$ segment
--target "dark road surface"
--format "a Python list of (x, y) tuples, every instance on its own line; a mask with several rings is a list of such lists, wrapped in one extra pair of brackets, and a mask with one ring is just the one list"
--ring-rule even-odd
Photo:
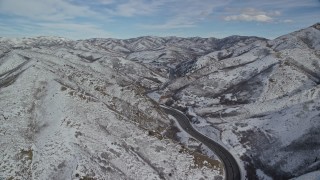
[(166, 113), (171, 115), (176, 118), (180, 126), (190, 135), (204, 144), (209, 148), (219, 157), (222, 162), (224, 166), (225, 172), (225, 176), (226, 180), (240, 180), (241, 178), (240, 170), (238, 165), (236, 161), (229, 151), (228, 151), (222, 146), (218, 143), (200, 133), (194, 129), (191, 125), (189, 120), (187, 116), (186, 116), (182, 113), (172, 108), (164, 106), (161, 106)]

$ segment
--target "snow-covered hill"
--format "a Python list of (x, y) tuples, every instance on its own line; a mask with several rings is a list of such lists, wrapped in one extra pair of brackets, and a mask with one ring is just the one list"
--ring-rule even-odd
[[(162, 101), (184, 111), (192, 117), (197, 128), (213, 138), (219, 140), (242, 159), (247, 170), (249, 179), (259, 178), (256, 170), (276, 179), (288, 179), (312, 171), (319, 170), (320, 166), (319, 156), (320, 152), (319, 144), (320, 112), (320, 75), (320, 46), (320, 32), (319, 23), (311, 27), (280, 37), (274, 40), (258, 40), (253, 43), (241, 46), (235, 46), (201, 56), (189, 68), (185, 76), (174, 79), (164, 88), (160, 89), (159, 93), (163, 95)], [(203, 127), (203, 121), (210, 124)]]
[(223, 39), (207, 38), (152, 37), (148, 36), (124, 40), (114, 39), (92, 39), (75, 41), (57, 37), (15, 38), (0, 38), (0, 178), (27, 179), (79, 179), (83, 178), (108, 179), (217, 179), (223, 178), (223, 166), (208, 149), (176, 128), (173, 120), (161, 110), (159, 104), (163, 103), (183, 111), (192, 119), (195, 128), (224, 145), (241, 161), (248, 179), (266, 178), (285, 179), (297, 177), (320, 169), (320, 130), (320, 23), (315, 25), (272, 40), (255, 37), (232, 36)]
[[(0, 80), (0, 153), (0, 179), (130, 179), (192, 179), (221, 177), (223, 173), (220, 162), (201, 155), (201, 151), (192, 151), (168, 138), (164, 139), (162, 135), (170, 125), (170, 119), (161, 110), (159, 105), (150, 100), (144, 93), (148, 90), (159, 86), (167, 80), (161, 74), (148, 69), (145, 65), (127, 60), (121, 52), (110, 50), (98, 49), (95, 45), (85, 41), (71, 41), (58, 38), (50, 38), (42, 37), (26, 39), (1, 39)], [(214, 165), (204, 163), (211, 161)]]

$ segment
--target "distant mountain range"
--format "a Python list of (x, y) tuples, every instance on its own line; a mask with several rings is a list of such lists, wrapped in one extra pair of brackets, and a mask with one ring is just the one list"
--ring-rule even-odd
[(191, 120), (194, 128), (222, 145), (232, 153), (242, 168), (243, 176), (249, 179), (279, 179), (302, 178), (320, 175), (320, 23), (310, 27), (270, 40), (258, 37), (232, 36), (221, 39), (207, 38), (154, 37), (150, 36), (122, 40), (118, 39), (101, 39), (73, 40), (57, 37), (11, 38), (0, 37), (0, 179), (163, 179), (220, 179), (224, 177), (222, 164), (209, 149), (177, 127), (173, 117), (163, 112), (160, 103), (184, 112)]

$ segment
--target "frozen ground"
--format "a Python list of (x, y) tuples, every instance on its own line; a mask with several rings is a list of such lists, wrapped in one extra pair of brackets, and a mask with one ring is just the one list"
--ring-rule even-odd
[[(171, 139), (163, 138), (160, 133), (168, 127), (170, 120), (160, 109), (157, 105), (144, 95), (145, 87), (151, 87), (161, 82), (161, 77), (154, 74), (150, 75), (153, 79), (158, 78), (158, 82), (139, 80), (140, 72), (144, 69), (140, 65), (129, 61), (109, 60), (109, 56), (99, 55), (100, 61), (88, 62), (95, 58), (86, 52), (88, 59), (83, 59), (84, 55), (80, 57), (74, 53), (84, 53), (80, 50), (70, 50), (64, 47), (57, 47), (50, 49), (44, 45), (40, 48), (12, 49), (7, 47), (10, 51), (2, 53), (0, 64), (0, 139), (0, 179), (79, 179), (83, 178), (104, 179), (215, 179), (223, 176), (221, 168), (213, 168), (206, 165), (202, 165), (195, 154)], [(144, 70), (143, 77), (147, 77), (153, 72)]]
[(193, 121), (195, 128), (226, 146), (244, 162), (248, 179), (286, 179), (295, 177), (312, 171), (319, 170), (320, 166), (319, 156), (320, 152), (319, 144), (320, 110), (319, 100), (320, 96), (319, 46), (320, 32), (316, 25), (278, 38), (274, 40), (259, 40), (250, 44), (241, 44), (240, 48), (236, 45), (224, 50), (215, 51), (201, 57), (186, 71), (186, 75), (172, 80), (165, 88), (158, 90), (162, 95), (162, 102), (184, 111)]
[(109, 39), (93, 39), (76, 41), (55, 37), (21, 38), (0, 38), (0, 179), (79, 179), (83, 178), (104, 179), (224, 179), (221, 164), (209, 150), (175, 126), (174, 120), (162, 111), (159, 104), (163, 103), (183, 111), (192, 121), (194, 128), (226, 147), (241, 162), (247, 179), (264, 179), (317, 178), (320, 165), (319, 131), (320, 125), (320, 36), (319, 25), (315, 25), (271, 40), (254, 37), (233, 36), (222, 39), (208, 38), (151, 37), (149, 36), (125, 40)]

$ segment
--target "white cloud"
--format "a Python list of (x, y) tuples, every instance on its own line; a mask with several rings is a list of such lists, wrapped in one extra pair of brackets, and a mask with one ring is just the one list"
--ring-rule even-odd
[(160, 29), (165, 30), (169, 29), (186, 28), (195, 27), (195, 24), (190, 22), (190, 23), (185, 22), (173, 21), (169, 21), (163, 24), (155, 24), (139, 25), (139, 27), (147, 29)]
[[(110, 37), (110, 34), (103, 29), (99, 27), (97, 23), (88, 21), (82, 22), (78, 21), (77, 18), (87, 18), (99, 21), (103, 17), (104, 23), (109, 17), (103, 16), (99, 13), (92, 10), (88, 4), (79, 5), (71, 2), (72, 1), (56, 0), (27, 0), (29, 1), (21, 0), (0, 0), (0, 12), (3, 14), (7, 14), (12, 16), (11, 21), (5, 21), (6, 26), (11, 27), (11, 32), (7, 29), (2, 28), (1, 33), (5, 35), (27, 36), (38, 35), (45, 35), (64, 36), (76, 39), (80, 38), (101, 37)], [(110, 0), (104, 0), (105, 4), (113, 2)], [(98, 2), (89, 2), (93, 4)]]
[[(132, 28), (135, 34), (150, 33), (149, 29), (162, 33), (173, 31), (176, 32), (186, 30), (183, 28), (201, 27), (213, 27), (215, 22), (219, 21), (218, 18), (227, 21), (242, 21), (261, 22), (284, 23), (292, 23), (292, 16), (290, 10), (300, 7), (313, 7), (319, 1), (313, 0), (302, 2), (295, 0), (287, 0), (277, 1), (275, 0), (259, 2), (254, 0), (237, 1), (233, 0), (226, 0), (222, 1), (214, 0), (113, 0), (9, 0), (0, 0), (0, 13), (3, 17), (0, 22), (6, 25), (1, 25), (0, 32), (1, 35), (12, 34), (33, 34), (49, 35), (54, 34), (79, 38), (108, 36), (108, 31), (112, 30), (116, 33), (123, 33), (125, 28)], [(315, 19), (319, 16), (313, 12), (303, 14), (294, 18), (295, 23), (303, 22), (307, 20)], [(126, 17), (127, 20), (133, 20), (132, 22), (124, 21), (122, 17)], [(140, 24), (131, 25), (137, 22), (142, 22)], [(130, 35), (131, 31), (125, 33)], [(197, 28), (192, 29), (196, 32)], [(117, 32), (118, 28), (122, 30)], [(138, 29), (141, 33), (137, 33)]]
[(99, 4), (106, 4), (104, 5), (108, 4), (111, 4), (115, 2), (115, 0), (91, 0), (93, 1), (89, 1), (88, 3)]
[(165, 1), (163, 0), (158, 0), (147, 1), (147, 2), (143, 0), (129, 0), (128, 2), (121, 4), (119, 4), (114, 12), (114, 15), (130, 17), (138, 15), (146, 15), (154, 13), (159, 7), (165, 3)]
[(268, 16), (264, 15), (253, 15), (241, 14), (239, 15), (234, 15), (225, 17), (224, 20), (229, 21), (253, 21), (264, 22), (268, 22), (272, 21), (272, 18)]
[(226, 16), (224, 18), (225, 21), (248, 21), (267, 22), (271, 22), (275, 19), (273, 17), (281, 15), (281, 12), (279, 11), (272, 11), (268, 12), (260, 11), (256, 9), (252, 8), (246, 8), (241, 11), (240, 14), (236, 15), (232, 15)]
[(245, 6), (243, 7), (252, 7), (266, 9), (264, 8), (271, 9), (275, 9), (273, 8), (282, 9), (292, 9), (296, 8), (313, 7), (319, 6), (319, 0), (271, 0), (265, 1), (249, 0), (245, 0), (247, 1), (242, 1), (241, 4)]
[(58, 21), (72, 19), (76, 17), (98, 16), (98, 14), (87, 7), (73, 4), (67, 1), (59, 0), (27, 0), (29, 1), (23, 0), (0, 0), (0, 12), (5, 13), (31, 19), (49, 21)]
[(205, 20), (209, 19), (214, 11), (214, 9), (222, 6), (228, 4), (229, 0), (216, 2), (214, 3), (210, 0), (204, 0), (200, 1), (196, 0), (180, 0), (176, 1), (170, 0), (172, 1), (167, 1), (165, 13), (169, 16), (168, 20), (163, 23), (159, 24), (148, 24), (140, 25), (140, 27), (150, 29), (168, 29), (185, 28), (194, 27), (199, 23)]
[(81, 23), (59, 22), (36, 22), (17, 20), (17, 24), (13, 27), (6, 23), (1, 23), (0, 30), (2, 36), (13, 37), (20, 37), (41, 36), (39, 35), (46, 36), (56, 36), (67, 37), (73, 39), (77, 39), (81, 38), (82, 39), (98, 37), (111, 37), (112, 34), (104, 30), (104, 29), (93, 24), (85, 23), (79, 24)]
[(282, 21), (285, 23), (293, 23), (294, 21), (290, 19), (287, 19)]
[(57, 35), (61, 34), (64, 36), (71, 38), (78, 39), (79, 37), (84, 38), (104, 37), (109, 37), (112, 35), (103, 29), (98, 27), (98, 26), (90, 24), (67, 23), (39, 23), (38, 26), (39, 26), (41, 31), (47, 33), (54, 34), (52, 35)]

